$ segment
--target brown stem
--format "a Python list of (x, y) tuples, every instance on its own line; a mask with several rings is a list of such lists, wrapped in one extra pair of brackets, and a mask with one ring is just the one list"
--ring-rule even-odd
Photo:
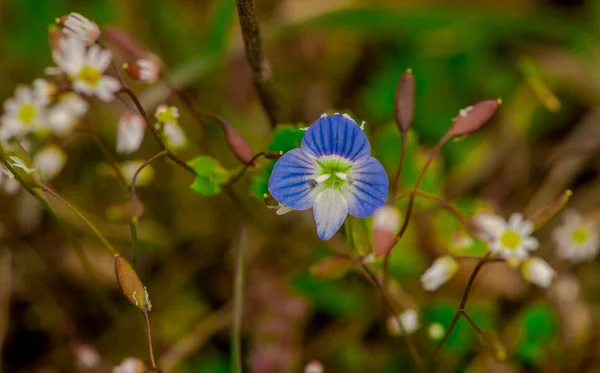
[(398, 184), (402, 169), (404, 161), (406, 149), (407, 136), (407, 132), (401, 132), (402, 139), (401, 152), (399, 162), (393, 182), (392, 187), (392, 200), (395, 200)]
[(106, 144), (99, 134), (95, 129), (92, 129), (92, 135), (94, 140), (103, 154), (109, 164), (114, 171), (117, 177), (122, 184), (126, 189), (127, 184), (121, 168), (118, 165), (116, 160), (106, 145)]
[(270, 63), (264, 52), (260, 31), (259, 21), (256, 12), (255, 5), (253, 0), (236, 0), (237, 8), (248, 61), (252, 71), (253, 78), (253, 82), (261, 100), (263, 107), (272, 127), (278, 123), (277, 112), (278, 108), (275, 96), (274, 88), (272, 82), (272, 76)]
[(151, 361), (151, 367), (153, 371), (158, 372), (158, 369), (156, 365), (153, 351), (151, 333), (149, 317), (148, 310), (146, 309), (142, 309), (142, 313), (144, 314), (146, 327), (148, 342), (149, 353)]
[(155, 138), (160, 148), (165, 151), (167, 156), (175, 162), (187, 170), (194, 175), (196, 175), (195, 170), (184, 161), (179, 158), (168, 149), (164, 141), (158, 132), (154, 127), (151, 122), (146, 112), (141, 103), (135, 94), (129, 87), (124, 87), (119, 91), (125, 93), (129, 96), (144, 119), (147, 127)]
[(478, 334), (482, 334), (483, 332), (475, 323), (466, 311), (462, 310), (461, 313), (464, 318), (467, 319), (467, 320), (477, 332)]
[(132, 178), (131, 185), (131, 193), (132, 199), (136, 199), (136, 194), (135, 187), (137, 178), (140, 172), (153, 161), (167, 154), (167, 150), (162, 150), (162, 151), (156, 154), (144, 162), (135, 172)]
[(265, 154), (264, 150), (263, 152), (260, 152), (253, 156), (253, 158), (246, 164), (243, 167), (226, 185), (227, 187), (231, 186), (237, 182), (246, 172), (254, 163), (256, 160)]
[(406, 331), (401, 321), (398, 316), (399, 313), (394, 306), (382, 283), (372, 271), (364, 264), (362, 260), (359, 259), (358, 262), (363, 270), (367, 275), (371, 281), (375, 284), (381, 294), (382, 298), (387, 306), (395, 317), (398, 318), (398, 323), (402, 334), (404, 338), (410, 353), (418, 368), (421, 369), (423, 366), (423, 361), (417, 349), (412, 340)]
[(461, 316), (464, 312), (469, 295), (475, 280), (477, 276), (482, 268), (490, 259), (491, 252), (489, 252), (483, 257), (482, 257), (475, 267), (470, 277), (462, 297), (461, 301), (457, 310), (444, 336), (433, 352), (430, 359), (430, 364), (434, 360), (436, 355), (447, 341), (449, 337)]

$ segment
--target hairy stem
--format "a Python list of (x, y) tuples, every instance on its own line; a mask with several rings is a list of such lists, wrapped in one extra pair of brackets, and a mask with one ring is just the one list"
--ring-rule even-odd
[(236, 2), (247, 58), (252, 71), (253, 78), (253, 82), (261, 100), (263, 107), (272, 127), (274, 127), (278, 122), (277, 112), (278, 108), (275, 96), (275, 91), (272, 82), (272, 76), (270, 63), (264, 52), (263, 45), (260, 33), (260, 26), (256, 11), (255, 5), (253, 0), (236, 0)]

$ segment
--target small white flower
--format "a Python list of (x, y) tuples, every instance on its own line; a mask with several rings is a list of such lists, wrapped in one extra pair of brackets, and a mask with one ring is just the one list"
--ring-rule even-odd
[(395, 336), (402, 335), (402, 329), (400, 326), (400, 321), (404, 330), (407, 334), (411, 334), (415, 332), (419, 329), (420, 325), (417, 312), (413, 309), (409, 309), (404, 312), (398, 316), (390, 316), (388, 319), (388, 331), (390, 334)]
[(445, 333), (445, 329), (443, 325), (439, 323), (433, 323), (429, 325), (428, 329), (428, 333), (429, 337), (433, 340), (438, 340), (442, 339)]
[(99, 27), (96, 23), (78, 13), (73, 12), (59, 20), (59, 22), (64, 28), (63, 32), (68, 36), (76, 37), (84, 42), (88, 45), (92, 45), (97, 41), (101, 34)]
[(178, 120), (180, 115), (177, 106), (169, 106), (165, 104), (162, 104), (157, 107), (155, 114), (155, 118), (162, 124), (172, 123), (178, 124)]
[(14, 175), (1, 164), (0, 165), (0, 191), (4, 192), (5, 194), (12, 195), (19, 191), (20, 187), (19, 181), (15, 180)]
[(561, 257), (576, 263), (582, 262), (591, 259), (597, 255), (600, 244), (597, 225), (593, 221), (585, 220), (576, 210), (568, 210), (564, 216), (564, 223), (560, 226), (554, 229), (552, 233), (552, 237), (557, 247), (557, 254)]
[[(140, 187), (147, 186), (153, 181), (155, 171), (151, 165), (146, 165), (138, 175), (136, 179), (136, 186)], [(144, 161), (140, 160), (131, 161), (125, 162), (121, 164), (121, 169), (126, 180), (131, 183), (134, 175), (137, 170), (141, 167)]]
[(387, 204), (380, 208), (376, 210), (376, 211), (373, 217), (373, 229), (378, 230), (395, 233), (399, 227), (401, 218), (400, 213), (397, 207), (393, 205)]
[(86, 344), (80, 344), (75, 347), (75, 353), (77, 366), (83, 371), (91, 370), (99, 365), (101, 361), (100, 355), (99, 354), (94, 347)]
[(556, 276), (556, 272), (552, 268), (547, 262), (541, 259), (536, 257), (532, 257), (524, 262), (521, 267), (521, 271), (524, 279), (529, 282), (544, 288), (548, 288), (552, 282), (553, 278)]
[(95, 95), (100, 99), (107, 102), (113, 99), (115, 93), (121, 88), (119, 83), (114, 77), (102, 75), (110, 65), (112, 57), (111, 52), (95, 45), (86, 50), (85, 44), (79, 39), (75, 37), (68, 37), (60, 40), (60, 49), (53, 52), (53, 58), (58, 67), (66, 74), (72, 82), (73, 90), (80, 93), (90, 96)]
[(485, 238), (489, 243), (490, 251), (507, 260), (508, 265), (515, 267), (521, 262), (529, 257), (529, 252), (537, 249), (539, 245), (538, 240), (531, 236), (533, 229), (533, 223), (524, 219), (520, 213), (513, 213), (507, 223), (499, 216), (483, 213), (477, 215), (474, 219), (476, 223), (484, 232)]
[(1, 124), (0, 129), (0, 139), (7, 140), (13, 137), (22, 137), (33, 131), (41, 129), (44, 123), (44, 117), (45, 103), (39, 100), (32, 89), (26, 86), (21, 85), (16, 88), (14, 97), (5, 101), (4, 106), (5, 111), (0, 120)]
[(423, 288), (427, 291), (434, 291), (438, 289), (455, 275), (459, 268), (458, 264), (451, 256), (443, 256), (436, 259), (433, 263), (424, 273), (421, 277), (421, 281)]
[(56, 85), (47, 81), (43, 79), (36, 79), (33, 83), (33, 91), (34, 99), (38, 102), (43, 105), (47, 105), (52, 99), (52, 98), (57, 91)]
[(38, 152), (35, 156), (33, 162), (38, 170), (42, 180), (47, 182), (57, 176), (63, 169), (67, 159), (66, 153), (58, 147), (54, 145), (49, 145)]
[(322, 373), (324, 372), (324, 368), (322, 364), (318, 361), (317, 360), (313, 360), (306, 365), (304, 369), (304, 373)]
[(178, 125), (179, 112), (178, 108), (174, 106), (170, 106), (163, 104), (159, 105), (155, 113), (155, 117), (159, 122), (156, 127), (162, 130), (167, 146), (172, 150), (183, 149), (187, 144), (187, 140), (182, 128)]
[(125, 358), (121, 364), (113, 368), (112, 373), (143, 373), (147, 371), (146, 367), (143, 361), (139, 359), (135, 358)]
[(117, 132), (116, 149), (119, 154), (128, 154), (136, 151), (141, 147), (145, 132), (145, 126), (144, 119), (138, 114), (127, 112), (122, 115), (118, 125)]
[(140, 59), (136, 61), (139, 69), (139, 80), (146, 83), (153, 83), (157, 81), (160, 70), (159, 64), (152, 60), (144, 59)]
[(88, 109), (88, 103), (78, 95), (72, 92), (63, 94), (58, 98), (58, 103), (49, 110), (48, 117), (49, 126), (56, 135), (63, 136), (69, 134), (76, 124), (78, 120), (84, 116)]

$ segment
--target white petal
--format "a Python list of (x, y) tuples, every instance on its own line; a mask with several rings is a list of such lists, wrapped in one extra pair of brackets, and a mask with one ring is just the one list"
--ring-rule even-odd
[(318, 195), (313, 205), (313, 211), (317, 227), (317, 232), (320, 238), (324, 240), (327, 240), (333, 236), (339, 229), (343, 223), (348, 213), (348, 206), (340, 190), (331, 188), (327, 188)]

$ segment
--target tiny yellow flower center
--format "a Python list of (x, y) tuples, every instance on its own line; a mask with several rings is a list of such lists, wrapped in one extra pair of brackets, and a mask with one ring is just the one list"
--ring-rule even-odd
[(177, 123), (177, 118), (173, 115), (173, 111), (172, 108), (168, 108), (158, 113), (157, 114), (157, 119), (162, 123), (168, 123), (170, 122)]
[(97, 69), (91, 66), (84, 66), (79, 73), (78, 78), (90, 85), (93, 86), (97, 85), (102, 75), (100, 71)]
[(35, 118), (37, 114), (37, 109), (34, 104), (26, 103), (28, 104), (23, 104), (19, 109), (18, 117), (21, 122), (22, 123), (27, 124), (31, 124)]
[(571, 238), (574, 243), (579, 245), (583, 245), (584, 244), (588, 241), (589, 237), (589, 230), (584, 227), (580, 227), (572, 232)]
[(509, 249), (515, 249), (520, 245), (521, 241), (521, 236), (516, 232), (512, 230), (506, 230), (502, 235), (500, 238), (500, 243), (505, 247)]

